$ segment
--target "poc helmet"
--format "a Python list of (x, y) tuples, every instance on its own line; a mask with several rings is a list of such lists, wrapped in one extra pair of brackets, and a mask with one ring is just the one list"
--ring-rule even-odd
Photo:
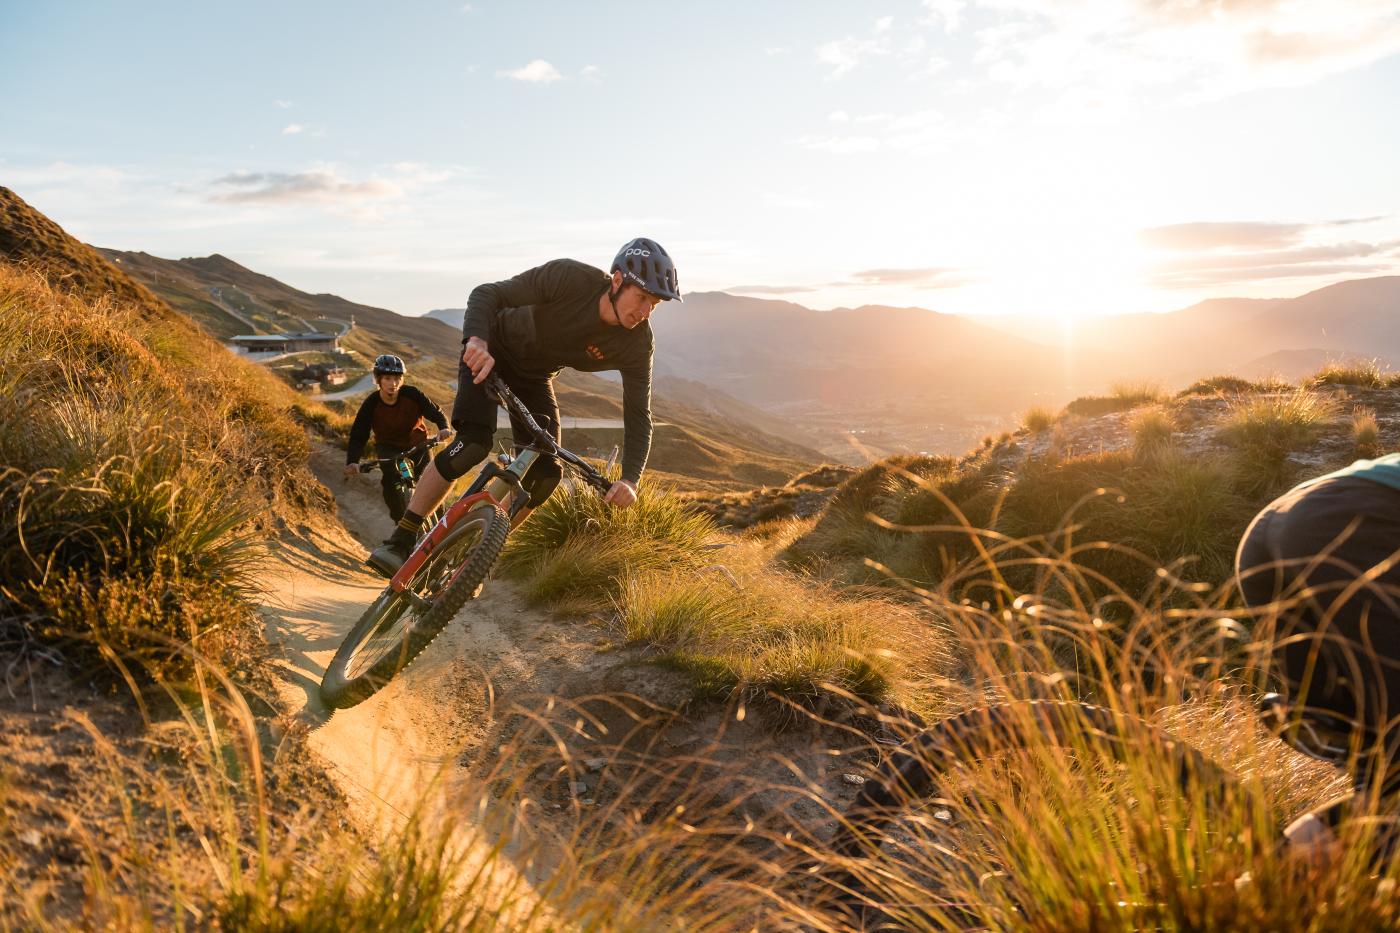
[(664, 300), (681, 300), (676, 267), (669, 255), (656, 241), (644, 237), (631, 240), (622, 247), (615, 258), (610, 271), (621, 271), (625, 282), (630, 282)]
[(377, 376), (389, 374), (404, 375), (406, 371), (403, 360), (398, 356), (391, 354), (381, 354), (374, 360), (373, 369), (373, 375)]

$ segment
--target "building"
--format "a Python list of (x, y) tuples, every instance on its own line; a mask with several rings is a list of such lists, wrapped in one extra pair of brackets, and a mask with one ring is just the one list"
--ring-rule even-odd
[(311, 331), (313, 332), (258, 335), (241, 335), (232, 337), (230, 341), (231, 349), (240, 354), (254, 357), (295, 352), (310, 351), (334, 352), (338, 350), (339, 334)]
[(306, 366), (292, 371), (292, 376), (295, 386), (304, 389), (343, 385), (346, 381), (346, 374), (340, 367), (332, 363), (319, 363)]

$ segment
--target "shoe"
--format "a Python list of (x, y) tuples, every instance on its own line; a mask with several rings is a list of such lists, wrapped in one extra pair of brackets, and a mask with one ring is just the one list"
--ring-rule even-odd
[(401, 528), (396, 528), (389, 538), (381, 545), (373, 550), (366, 560), (366, 565), (387, 578), (392, 578), (399, 570), (410, 555), (416, 542), (413, 534)]

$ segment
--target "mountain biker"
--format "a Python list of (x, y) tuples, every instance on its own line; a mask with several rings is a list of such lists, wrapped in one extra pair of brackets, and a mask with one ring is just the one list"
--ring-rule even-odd
[(1354, 723), (1363, 739), (1394, 753), (1400, 731), (1391, 729), (1392, 720), (1400, 719), (1400, 452), (1369, 460), (1359, 460), (1340, 470), (1300, 484), (1261, 510), (1244, 534), (1236, 558), (1239, 585), (1246, 604), (1255, 610), (1277, 602), (1278, 626), (1272, 649), (1274, 662), (1295, 707), (1326, 713)]
[[(650, 405), (654, 341), (648, 319), (658, 302), (681, 299), (676, 268), (668, 253), (654, 240), (639, 237), (622, 245), (608, 272), (571, 259), (556, 259), (503, 281), (480, 285), (471, 292), (464, 318), (459, 384), (451, 419), (457, 437), (428, 465), (401, 520), (390, 538), (369, 556), (368, 565), (391, 577), (411, 553), (426, 516), (445, 496), (452, 483), (482, 461), (492, 450), (498, 408), (482, 383), (495, 371), (556, 440), (561, 439), (558, 404), (552, 380), (564, 366), (586, 372), (619, 371), (622, 377), (624, 412), (622, 475), (605, 496), (605, 502), (618, 507), (631, 506), (649, 454), (652, 432)], [(563, 475), (558, 459), (542, 456), (525, 476), (532, 509), (549, 497)], [(511, 419), (515, 443), (526, 444), (530, 438), (524, 426)], [(525, 509), (515, 519), (522, 522), (531, 509)]]
[[(374, 360), (373, 375), (378, 389), (364, 400), (357, 413), (349, 435), (345, 475), (348, 480), (360, 473), (357, 464), (372, 433), (378, 458), (393, 459), (428, 439), (427, 419), (439, 428), (435, 439), (444, 440), (451, 434), (442, 410), (415, 386), (404, 384), (406, 369), (402, 358), (391, 354), (382, 354)], [(396, 484), (397, 477), (393, 469), (383, 469), (380, 474), (384, 501), (394, 522), (401, 520), (408, 503)], [(425, 449), (411, 458), (413, 473), (416, 479), (428, 463), (428, 453)]]

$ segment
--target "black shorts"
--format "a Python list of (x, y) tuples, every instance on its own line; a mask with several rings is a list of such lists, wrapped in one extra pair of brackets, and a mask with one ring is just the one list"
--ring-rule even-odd
[[(463, 437), (485, 443), (488, 448), (496, 429), (499, 403), (488, 395), (483, 385), (473, 383), (472, 371), (465, 363), (459, 363), (458, 387), (451, 415), (452, 427)], [(551, 434), (556, 442), (561, 442), (560, 411), (551, 376), (520, 374), (498, 356), (494, 370), (531, 413), (537, 423)], [(525, 425), (512, 412), (511, 421), (513, 438), (517, 444), (529, 443), (531, 438)]]
[(1273, 649), (1274, 661), (1295, 702), (1358, 720), (1373, 730), (1388, 731), (1388, 720), (1400, 716), (1400, 568), (1394, 562), (1400, 552), (1400, 490), (1361, 477), (1338, 477), (1290, 491), (1260, 512), (1245, 532), (1237, 554), (1238, 581), (1246, 604), (1255, 608), (1281, 601)]

